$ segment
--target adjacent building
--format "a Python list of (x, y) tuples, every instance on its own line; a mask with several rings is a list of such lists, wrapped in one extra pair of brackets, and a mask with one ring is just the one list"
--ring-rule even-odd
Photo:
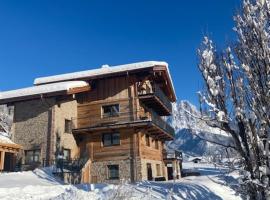
[(13, 142), (11, 140), (8, 136), (8, 135), (4, 130), (0, 123), (0, 172), (4, 171), (7, 172), (11, 172), (15, 170), (16, 163), (16, 159), (17, 155), (22, 147), (20, 145), (16, 144)]
[(167, 63), (163, 62), (150, 61), (110, 67), (106, 65), (98, 69), (40, 78), (35, 79), (33, 87), (10, 91), (0, 93), (0, 104), (6, 104), (14, 107), (14, 116), (12, 128), (12, 140), (23, 147), (19, 154), (18, 160), (22, 163), (23, 169), (31, 169), (42, 164), (47, 165), (54, 164), (59, 154), (63, 155), (65, 160), (80, 160), (80, 177), (83, 182), (100, 183), (100, 182), (117, 183), (121, 180), (139, 181), (144, 180), (153, 180), (160, 177), (168, 178), (168, 169), (164, 160), (164, 143), (174, 138), (174, 129), (164, 120), (173, 112), (171, 103), (176, 101), (176, 96)]

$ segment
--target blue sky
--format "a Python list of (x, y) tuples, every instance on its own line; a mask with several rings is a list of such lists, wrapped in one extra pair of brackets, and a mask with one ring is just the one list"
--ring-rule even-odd
[(114, 65), (151, 60), (161, 60), (169, 63), (178, 99), (186, 99), (197, 105), (197, 97), (196, 92), (202, 88), (201, 78), (197, 68), (196, 50), (200, 43), (204, 34), (210, 35), (217, 43), (221, 47), (224, 43), (228, 43), (233, 34), (233, 22), (232, 17), (240, 6), (239, 0), (166, 0), (138, 0), (134, 1), (120, 0), (72, 0), (50, 0), (46, 1), (12, 0), (2, 1), (0, 3), (0, 66), (1, 72), (0, 87), (1, 91), (31, 86), (35, 77), (51, 75), (96, 68), (104, 64)]

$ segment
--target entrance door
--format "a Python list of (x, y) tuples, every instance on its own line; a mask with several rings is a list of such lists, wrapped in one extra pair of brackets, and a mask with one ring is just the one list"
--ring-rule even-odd
[(147, 163), (147, 177), (149, 181), (153, 180), (152, 172), (152, 168), (150, 163)]
[(173, 167), (168, 167), (167, 165), (167, 170), (168, 180), (172, 180), (173, 178)]
[(12, 153), (6, 152), (5, 152), (4, 171), (14, 171), (14, 158)]

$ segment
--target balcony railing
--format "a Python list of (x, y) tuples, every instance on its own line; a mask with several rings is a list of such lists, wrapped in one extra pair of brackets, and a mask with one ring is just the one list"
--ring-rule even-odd
[(156, 96), (164, 105), (169, 111), (171, 114), (172, 110), (172, 104), (169, 99), (160, 88), (158, 85), (154, 84), (151, 88), (149, 85), (145, 85), (145, 87), (143, 88), (138, 88), (138, 93), (139, 97), (141, 96), (152, 95)]
[(180, 151), (174, 150), (163, 150), (163, 158), (166, 159), (175, 159), (182, 160), (182, 153)]
[(157, 114), (154, 112), (145, 113), (140, 111), (134, 111), (132, 112), (120, 112), (116, 114), (114, 114), (110, 116), (92, 115), (88, 117), (73, 118), (72, 121), (72, 129), (86, 129), (97, 128), (111, 126), (123, 125), (130, 124), (137, 124), (145, 122), (146, 124), (151, 123), (152, 123), (164, 132), (172, 136), (174, 136), (174, 129), (164, 120)]
[(170, 135), (174, 136), (175, 132), (174, 133), (174, 128), (168, 123), (153, 111), (151, 113), (151, 118), (152, 122), (163, 130), (170, 134)]

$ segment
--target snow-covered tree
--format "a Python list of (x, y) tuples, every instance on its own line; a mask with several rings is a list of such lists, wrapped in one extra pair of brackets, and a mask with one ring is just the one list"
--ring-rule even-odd
[(10, 132), (11, 124), (12, 126), (13, 111), (13, 107), (8, 107), (5, 105), (0, 105), (0, 131), (4, 131), (4, 132), (8, 133)]
[(269, 154), (270, 132), (270, 0), (244, 0), (241, 12), (235, 18), (235, 29), (237, 36), (237, 40), (233, 45), (222, 52), (217, 51), (212, 41), (207, 37), (205, 37), (201, 47), (198, 51), (199, 57), (199, 69), (205, 82), (206, 88), (203, 92), (200, 92), (200, 99), (205, 108), (209, 111), (209, 115), (205, 119), (209, 125), (219, 128), (231, 134), (235, 144), (236, 149), (243, 158), (244, 168), (243, 186), (247, 189), (250, 199), (270, 199), (270, 159)]

